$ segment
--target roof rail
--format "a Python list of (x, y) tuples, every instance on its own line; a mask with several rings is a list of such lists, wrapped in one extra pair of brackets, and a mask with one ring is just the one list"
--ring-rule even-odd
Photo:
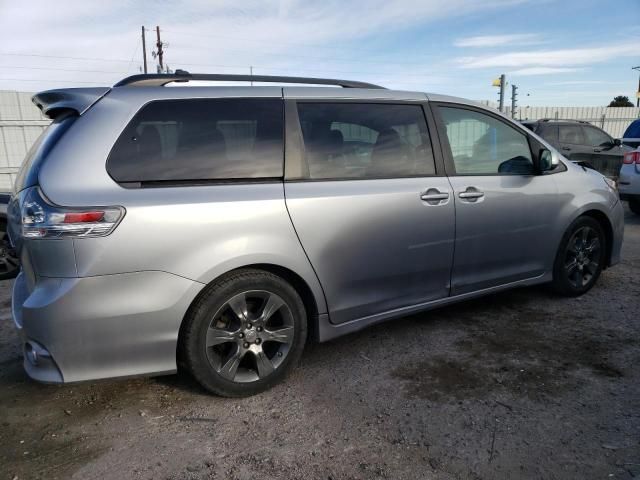
[(564, 122), (574, 122), (579, 123), (590, 124), (590, 122), (586, 120), (571, 119), (555, 118), (541, 118), (543, 119), (539, 119), (539, 121), (546, 122), (551, 122), (555, 121)]
[(192, 74), (183, 70), (177, 70), (172, 74), (140, 74), (127, 77), (115, 84), (114, 87), (135, 86), (163, 86), (169, 83), (176, 82), (201, 81), (224, 81), (282, 83), (310, 84), (321, 85), (332, 85), (347, 88), (384, 89), (384, 87), (364, 82), (335, 79), (300, 77), (253, 75), (223, 74), (200, 74), (196, 73)]

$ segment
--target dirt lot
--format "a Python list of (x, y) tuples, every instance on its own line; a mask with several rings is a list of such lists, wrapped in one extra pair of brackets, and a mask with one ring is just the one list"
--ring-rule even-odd
[(18, 343), (10, 317), (10, 282), (0, 282), (0, 479), (58, 478), (152, 479), (213, 478), (341, 479), (402, 478), (448, 479), (541, 478), (557, 479), (640, 478), (640, 219), (628, 213), (622, 264), (605, 272), (593, 291), (579, 299), (557, 298), (542, 288), (517, 290), (388, 323), (326, 344), (309, 346), (299, 367), (287, 382), (264, 394), (244, 400), (230, 400), (207, 396), (186, 375), (62, 386), (43, 386), (28, 380), (22, 370)]

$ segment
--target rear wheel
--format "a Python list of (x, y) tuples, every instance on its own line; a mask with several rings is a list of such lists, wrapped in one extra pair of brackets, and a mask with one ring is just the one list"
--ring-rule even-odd
[(604, 266), (606, 247), (606, 239), (602, 228), (596, 220), (590, 217), (580, 217), (572, 224), (564, 235), (557, 254), (554, 267), (553, 287), (558, 293), (569, 296), (578, 296), (590, 290), (597, 280)]
[(637, 215), (640, 215), (640, 199), (636, 198), (635, 198), (628, 200), (629, 207), (632, 212)]
[(305, 343), (307, 331), (306, 314), (302, 300), (294, 288), (281, 278), (268, 272), (247, 269), (234, 272), (210, 285), (192, 307), (187, 317), (181, 341), (183, 359), (192, 375), (204, 388), (218, 395), (233, 397), (249, 396), (264, 391), (283, 379), (299, 360)]

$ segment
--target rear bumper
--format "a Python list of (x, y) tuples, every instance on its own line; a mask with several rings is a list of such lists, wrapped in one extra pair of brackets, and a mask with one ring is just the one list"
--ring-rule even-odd
[(38, 381), (58, 383), (126, 376), (170, 373), (176, 370), (176, 351), (179, 328), (186, 310), (204, 285), (166, 272), (149, 271), (80, 278), (40, 278), (33, 288), (29, 288), (25, 276), (21, 273), (14, 283), (12, 303), (13, 318), (23, 342), (24, 366), (28, 375)]
[(628, 200), (631, 198), (640, 198), (640, 169), (638, 165), (632, 164), (625, 164), (621, 167), (618, 182), (618, 188), (621, 199)]

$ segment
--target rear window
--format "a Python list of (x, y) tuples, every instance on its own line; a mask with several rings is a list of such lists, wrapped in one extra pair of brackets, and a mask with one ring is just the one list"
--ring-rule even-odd
[(183, 181), (274, 178), (283, 176), (283, 107), (281, 99), (187, 99), (150, 102), (139, 111), (116, 142), (107, 162), (107, 171), (117, 182)]
[(625, 132), (623, 136), (625, 138), (640, 138), (640, 120), (634, 120), (636, 121), (632, 122)]
[(628, 146), (635, 148), (640, 146), (640, 120), (635, 120), (626, 130), (623, 136), (623, 143)]
[(581, 145), (584, 144), (584, 141), (581, 127), (577, 125), (560, 125), (559, 128), (559, 142), (561, 143)]

